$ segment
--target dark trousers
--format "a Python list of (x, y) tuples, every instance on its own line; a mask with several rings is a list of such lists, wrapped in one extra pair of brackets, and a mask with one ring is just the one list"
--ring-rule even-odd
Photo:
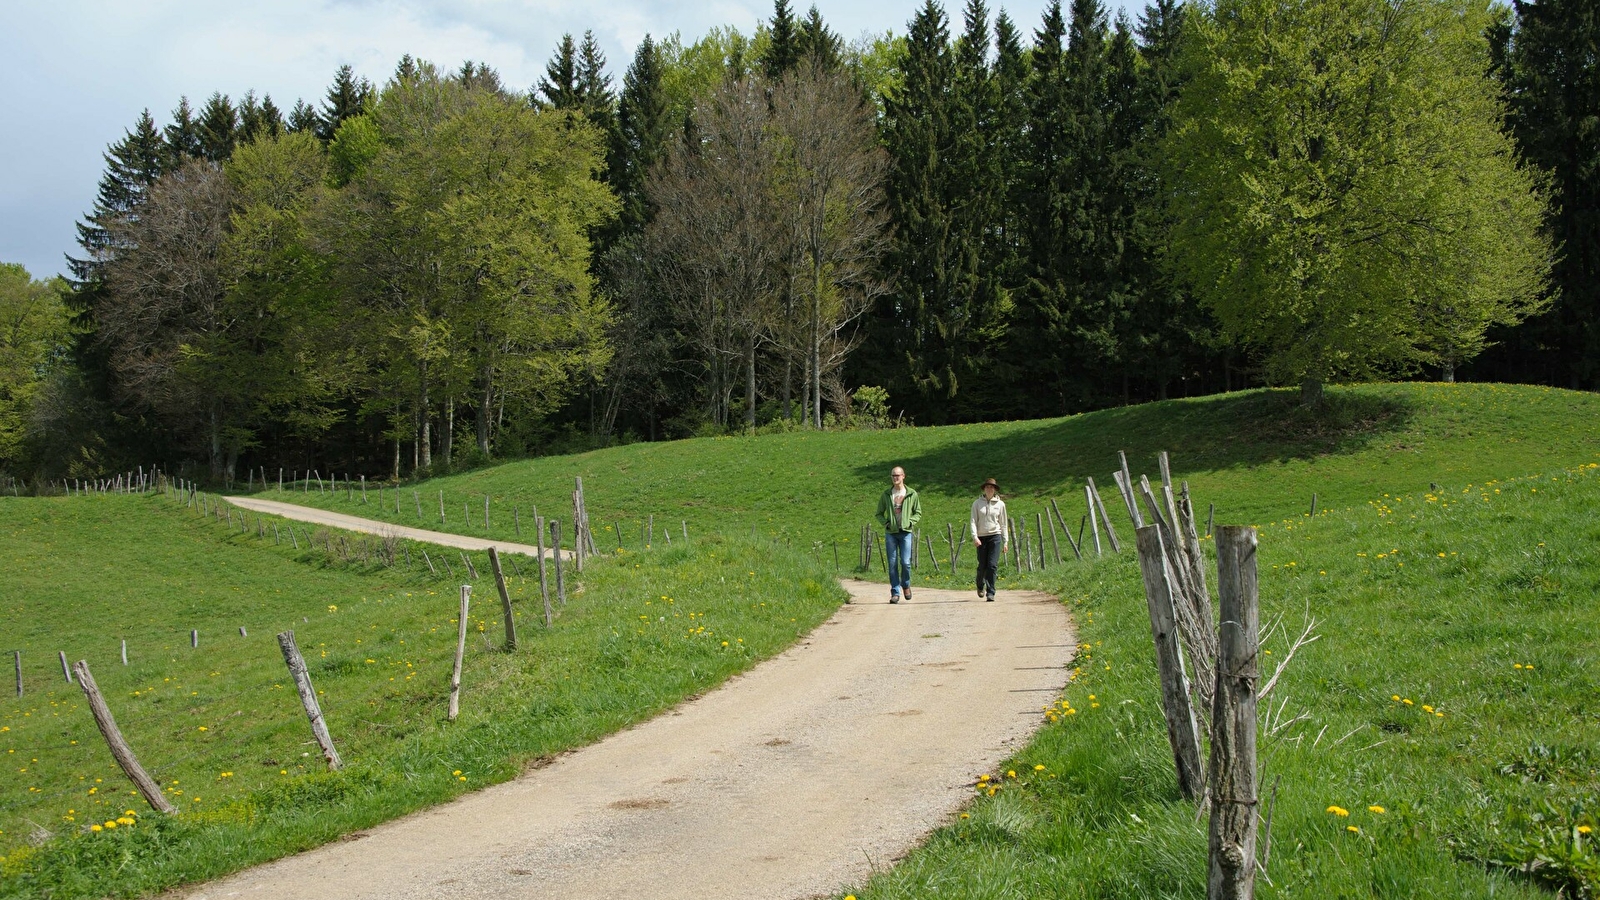
[(997, 571), (1001, 555), (1002, 536), (997, 534), (978, 537), (979, 545), (977, 549), (977, 565), (976, 580), (977, 590), (991, 597), (995, 595)]

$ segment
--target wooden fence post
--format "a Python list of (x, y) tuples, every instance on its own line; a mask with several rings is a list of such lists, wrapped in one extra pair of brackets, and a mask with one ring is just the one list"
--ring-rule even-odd
[(560, 521), (551, 519), (549, 524), (554, 552), (554, 560), (557, 594), (558, 599), (563, 607), (566, 603), (562, 554), (562, 531)]
[(1200, 798), (1203, 788), (1198, 732), (1177, 632), (1174, 607), (1174, 592), (1159, 527), (1151, 525), (1135, 529), (1136, 544), (1145, 590), (1161, 685), (1162, 704), (1180, 790), (1187, 799), (1196, 800)]
[(15, 673), (15, 682), (16, 696), (19, 697), (23, 696), (24, 691), (23, 674), (22, 676), (21, 650), (14, 650)]
[(1094, 493), (1092, 487), (1086, 483), (1085, 490), (1086, 502), (1088, 506), (1088, 515), (1089, 529), (1093, 535), (1096, 553), (1096, 557), (1103, 556), (1103, 551), (1100, 538), (1094, 499)]
[(128, 666), (127, 647), (127, 643), (125, 639), (120, 639), (120, 651), (121, 661), (124, 666)]
[(471, 585), (461, 585), (458, 627), (458, 641), (454, 660), (448, 704), (448, 721), (454, 722), (459, 712), (459, 694), (464, 653), (466, 641)]
[(64, 651), (58, 651), (59, 656), (65, 680), (69, 684), (73, 682), (73, 676), (65, 655)]
[[(1037, 536), (1039, 545), (1038, 552), (1039, 565), (1040, 571), (1045, 571), (1047, 560), (1045, 552), (1044, 538), (1044, 517), (1042, 512), (1036, 512), (1036, 527), (1035, 532)], [(1059, 557), (1057, 561), (1059, 564)]]
[(291, 629), (277, 635), (281, 650), (296, 687), (316, 740), (330, 770), (342, 769), (342, 762), (331, 738), (304, 660), (296, 644), (294, 633)]
[(496, 548), (491, 547), (486, 550), (498, 593), (502, 602), (506, 643), (504, 648), (509, 651), (515, 651), (518, 645), (511, 601)]
[(169, 814), (177, 813), (176, 807), (162, 794), (159, 784), (152, 779), (140, 764), (118, 728), (108, 707), (99, 691), (85, 660), (80, 660), (74, 666), (77, 672), (79, 683), (87, 698), (91, 713), (115, 760), (148, 804), (158, 811)]
[(1212, 722), (1209, 786), (1210, 799), (1208, 900), (1250, 900), (1253, 896), (1256, 855), (1258, 791), (1256, 747), (1259, 616), (1256, 558), (1257, 530), (1248, 526), (1222, 526), (1217, 534), (1220, 611), (1219, 650)]
[(1090, 495), (1099, 515), (1100, 520), (1106, 531), (1108, 539), (1114, 553), (1120, 553), (1120, 541), (1092, 477), (1086, 479), (1086, 482)]
[(539, 527), (536, 539), (536, 545), (538, 553), (538, 559), (540, 586), (541, 594), (543, 602), (545, 625), (547, 629), (553, 624), (553, 613), (549, 593), (543, 532), (543, 528)]

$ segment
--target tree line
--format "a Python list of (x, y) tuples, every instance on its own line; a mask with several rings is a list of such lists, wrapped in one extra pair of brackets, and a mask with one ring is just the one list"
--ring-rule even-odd
[(196, 112), (184, 98), (161, 128), (147, 111), (106, 154), (107, 169), (65, 282), (38, 283), (13, 266), (0, 273), (0, 466), (51, 472), (113, 470), (127, 460), (192, 460), (219, 481), (252, 466), (331, 464), (400, 478), (505, 455), (757, 428), (831, 427), (890, 412), (921, 424), (1035, 416), (1262, 384), (1299, 384), (1312, 403), (1325, 382), (1376, 377), (1490, 377), (1594, 388), (1600, 376), (1596, 230), (1595, 59), (1577, 52), (1598, 28), (1578, 0), (1519, 2), (1510, 10), (1475, 0), (1153, 0), (1134, 21), (1110, 17), (1099, 0), (1051, 3), (1030, 33), (980, 0), (967, 0), (957, 24), (927, 0), (902, 35), (842, 41), (814, 9), (798, 16), (781, 0), (753, 35), (721, 27), (694, 41), (644, 38), (616, 86), (592, 34), (563, 37), (536, 85), (514, 90), (483, 62), (448, 70), (406, 56), (380, 86), (342, 66), (319, 107), (213, 94)]

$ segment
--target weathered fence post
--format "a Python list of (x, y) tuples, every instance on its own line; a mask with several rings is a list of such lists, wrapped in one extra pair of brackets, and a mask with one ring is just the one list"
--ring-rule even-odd
[(1094, 493), (1092, 487), (1086, 483), (1085, 488), (1086, 501), (1088, 508), (1088, 516), (1089, 527), (1094, 539), (1096, 555), (1098, 557), (1103, 555), (1097, 519)]
[(125, 639), (120, 639), (120, 649), (121, 661), (124, 666), (128, 666), (127, 647), (127, 643)]
[(58, 651), (59, 656), (65, 680), (69, 684), (73, 682), (73, 676), (65, 655), (64, 651)]
[(1086, 484), (1093, 503), (1107, 534), (1108, 539), (1114, 553), (1120, 553), (1120, 541), (1092, 477), (1086, 479)]
[(15, 675), (15, 680), (16, 696), (23, 697), (24, 689), (21, 658), (22, 650), (14, 650)]
[(1079, 544), (1075, 541), (1072, 533), (1063, 518), (1056, 500), (1052, 497), (1050, 501), (1050, 506), (1060, 527), (1062, 532), (1066, 539), (1076, 558), (1081, 561), (1083, 557)]
[(1147, 601), (1161, 686), (1162, 703), (1170, 745), (1173, 751), (1178, 784), (1184, 796), (1192, 800), (1200, 799), (1203, 786), (1198, 732), (1175, 621), (1174, 592), (1159, 527), (1152, 525), (1135, 529), (1136, 545)]
[(332, 741), (303, 657), (298, 649), (293, 630), (277, 634), (281, 650), (296, 687), (314, 735), (330, 770), (342, 769), (342, 761)]
[(1256, 558), (1257, 530), (1248, 526), (1222, 526), (1217, 534), (1220, 617), (1218, 662), (1212, 721), (1209, 785), (1210, 802), (1208, 900), (1250, 900), (1253, 896), (1256, 853), (1258, 792), (1256, 747), (1259, 616)]
[(461, 677), (467, 633), (467, 627), (471, 589), (471, 585), (461, 585), (458, 627), (458, 639), (451, 680), (447, 715), (448, 721), (455, 721), (459, 712), (459, 697)]
[(518, 645), (511, 599), (508, 592), (496, 547), (489, 547), (487, 553), (497, 589), (502, 602), (506, 643), (506, 650), (512, 651), (516, 650)]
[(540, 586), (543, 603), (545, 624), (546, 628), (551, 627), (553, 620), (553, 613), (549, 593), (543, 531), (543, 527), (537, 528), (536, 546), (538, 553), (538, 559)]
[(562, 530), (560, 520), (550, 520), (549, 525), (551, 533), (554, 552), (554, 559), (557, 593), (558, 600), (564, 607), (566, 603), (562, 554)]
[(108, 707), (99, 691), (85, 660), (80, 660), (74, 665), (79, 683), (87, 698), (93, 718), (119, 766), (149, 805), (158, 811), (169, 814), (178, 811), (162, 793), (159, 784), (152, 779), (140, 764), (118, 728)]

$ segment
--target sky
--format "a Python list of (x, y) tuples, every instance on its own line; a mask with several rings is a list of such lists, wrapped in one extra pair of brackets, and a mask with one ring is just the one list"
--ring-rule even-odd
[[(510, 87), (533, 86), (562, 34), (595, 31), (616, 85), (641, 38), (680, 32), (690, 42), (714, 26), (730, 25), (748, 33), (773, 12), (770, 0), (610, 0), (597, 4), (536, 0), (297, 0), (186, 2), (175, 0), (0, 0), (0, 262), (21, 262), (37, 279), (65, 272), (64, 254), (76, 252), (74, 223), (91, 208), (104, 166), (102, 154), (148, 108), (161, 126), (184, 95), (197, 107), (216, 90), (237, 100), (248, 89), (267, 95), (286, 113), (298, 97), (319, 104), (338, 66), (350, 63), (358, 73), (380, 84), (405, 53), (451, 68), (468, 59), (489, 63)], [(816, 0), (824, 20), (847, 40), (888, 30), (901, 34), (922, 0)], [(1027, 36), (1037, 26), (1046, 0), (1012, 0), (1004, 7)]]

